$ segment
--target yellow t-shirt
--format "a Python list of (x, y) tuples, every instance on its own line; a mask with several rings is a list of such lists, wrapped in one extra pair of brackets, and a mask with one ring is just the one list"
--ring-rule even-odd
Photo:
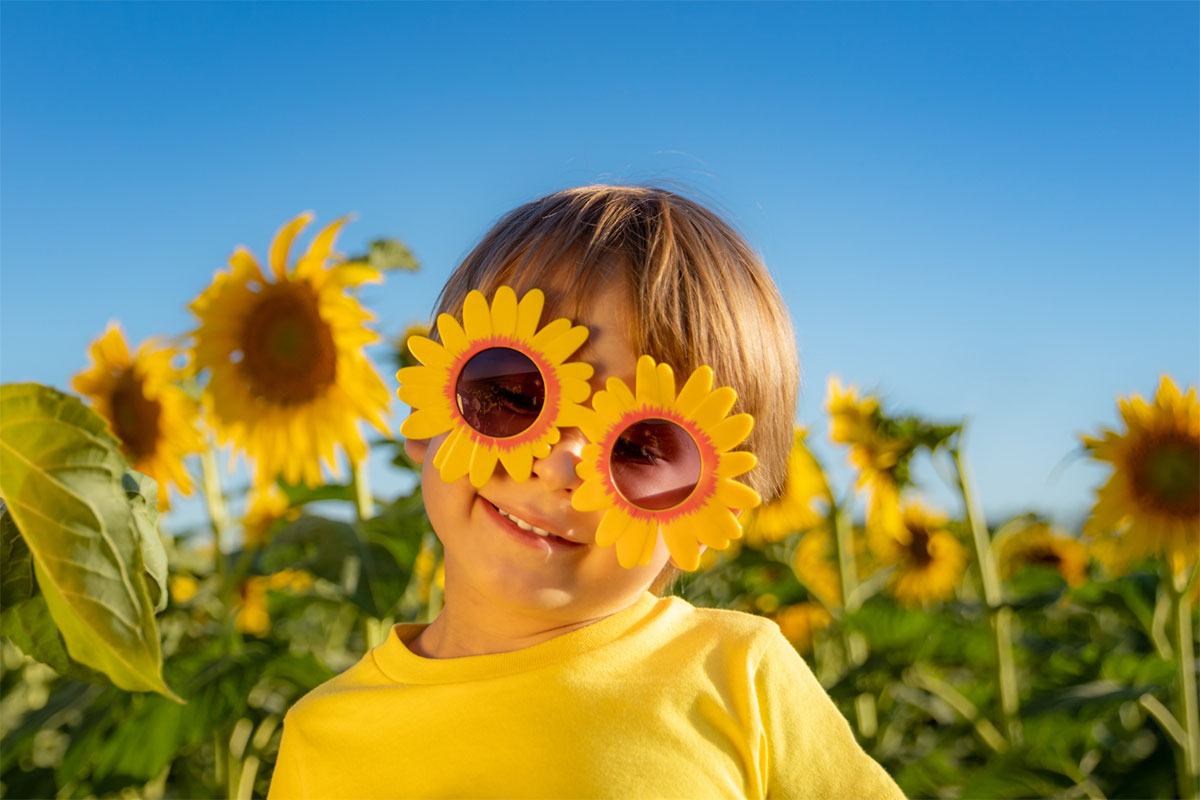
[(406, 648), (424, 625), (396, 624), (387, 640), (346, 671), (303, 696), (288, 712), (268, 798), (787, 798), (902, 799), (902, 793), (884, 770), (859, 747), (848, 725), (804, 661), (770, 620), (741, 612), (698, 608), (677, 597), (658, 598), (647, 591), (633, 606), (586, 627), (516, 652), (447, 659), (423, 659)]

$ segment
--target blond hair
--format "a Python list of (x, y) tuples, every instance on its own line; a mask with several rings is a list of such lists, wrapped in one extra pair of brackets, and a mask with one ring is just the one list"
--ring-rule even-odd
[[(742, 447), (755, 453), (759, 464), (742, 479), (769, 501), (782, 491), (793, 433), (799, 372), (793, 329), (786, 308), (765, 266), (741, 236), (719, 216), (688, 198), (654, 187), (594, 185), (563, 190), (526, 204), (508, 213), (490, 230), (449, 278), (438, 299), (436, 313), (458, 314), (468, 292), (475, 288), (489, 296), (501, 285), (511, 285), (519, 294), (535, 286), (547, 292), (547, 311), (576, 317), (594, 291), (616, 280), (627, 286), (632, 314), (630, 337), (636, 354), (650, 354), (685, 377), (701, 364), (713, 368), (718, 385), (729, 385), (739, 393), (735, 411), (753, 414), (756, 427)], [(675, 575), (669, 567), (650, 588), (659, 594)], [(570, 287), (569, 294), (555, 293), (551, 287)]]

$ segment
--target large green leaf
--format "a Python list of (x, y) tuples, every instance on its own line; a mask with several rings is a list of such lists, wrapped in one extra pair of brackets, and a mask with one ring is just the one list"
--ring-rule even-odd
[(10, 608), (27, 600), (32, 597), (36, 589), (34, 581), (32, 560), (28, 549), (8, 511), (6, 504), (0, 501), (0, 608)]
[(46, 598), (38, 593), (15, 605), (5, 605), (0, 615), (0, 633), (7, 637), (25, 654), (49, 666), (62, 675), (91, 683), (108, 684), (108, 679), (103, 673), (77, 662), (69, 656), (65, 642), (47, 607)]
[(133, 523), (138, 535), (146, 575), (150, 580), (148, 584), (157, 613), (166, 609), (168, 598), (167, 582), (168, 576), (168, 565), (166, 552), (159, 529), (159, 512), (156, 505), (158, 492), (157, 482), (148, 476), (132, 470), (123, 476), (123, 486), (130, 504)]
[(103, 420), (75, 398), (38, 384), (0, 385), (0, 490), (32, 556), (37, 585), (73, 659), (104, 673), (118, 686), (129, 691), (154, 691), (181, 702), (163, 682), (160, 643), (137, 523), (122, 480), (128, 468)]

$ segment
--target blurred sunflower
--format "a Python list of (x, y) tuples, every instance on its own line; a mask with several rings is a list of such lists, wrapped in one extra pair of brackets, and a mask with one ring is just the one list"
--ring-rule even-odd
[(141, 344), (136, 355), (131, 356), (119, 324), (111, 321), (105, 332), (91, 346), (92, 366), (73, 377), (72, 388), (90, 400), (97, 412), (107, 420), (113, 433), (121, 443), (121, 449), (132, 468), (153, 478), (158, 484), (158, 508), (169, 509), (167, 483), (173, 483), (181, 494), (190, 495), (193, 483), (183, 463), (184, 456), (201, 451), (204, 442), (196, 428), (197, 406), (175, 383), (180, 373), (169, 364), (176, 353), (174, 349), (149, 340)]
[(819, 604), (806, 602), (785, 607), (776, 612), (773, 617), (785, 638), (794, 645), (799, 652), (807, 652), (812, 650), (814, 632), (828, 627), (832, 624), (832, 617), (826, 609)]
[(1200, 406), (1195, 385), (1183, 395), (1169, 376), (1163, 374), (1152, 406), (1138, 395), (1118, 399), (1118, 407), (1128, 429), (1123, 434), (1104, 428), (1101, 439), (1081, 436), (1085, 447), (1095, 460), (1110, 462), (1115, 470), (1103, 487), (1097, 490), (1097, 501), (1083, 529), (1085, 535), (1110, 549), (1109, 562), (1125, 563), (1146, 556), (1164, 556), (1175, 573), (1196, 562), (1200, 556)]
[(336, 475), (338, 468), (334, 446), (340, 445), (353, 463), (365, 459), (368, 449), (356, 423), (364, 419), (383, 435), (390, 435), (384, 416), (388, 411), (389, 391), (365, 354), (364, 347), (380, 338), (363, 324), (373, 318), (345, 288), (382, 280), (379, 271), (360, 263), (340, 263), (328, 267), (337, 234), (346, 219), (337, 220), (319, 233), (292, 270), (287, 269), (288, 252), (295, 237), (313, 218), (306, 212), (283, 226), (272, 241), (269, 257), (272, 281), (265, 278), (252, 254), (239, 246), (230, 258), (231, 272), (217, 272), (212, 284), (189, 304), (201, 323), (194, 333), (195, 368), (212, 370), (204, 396), (222, 443), (231, 442), (255, 464), (257, 484), (268, 484), (281, 474), (289, 483), (321, 484), (321, 461)]
[(895, 570), (889, 583), (889, 589), (898, 602), (907, 606), (925, 605), (945, 599), (953, 593), (966, 568), (966, 549), (945, 527), (948, 518), (943, 514), (923, 507), (917, 499), (903, 503), (901, 510), (902, 527), (895, 537), (878, 537), (879, 557), (885, 563), (895, 565)]
[(264, 486), (260, 485), (252, 489), (249, 498), (248, 508), (242, 520), (245, 547), (259, 548), (266, 544), (268, 534), (277, 521), (294, 519), (299, 516), (299, 509), (290, 509), (288, 499), (275, 482)]
[(820, 527), (807, 532), (802, 536), (798, 545), (793, 563), (793, 568), (798, 579), (828, 607), (837, 607), (841, 605), (841, 584), (837, 565), (834, 559), (833, 537), (827, 527)]
[(185, 604), (195, 597), (199, 588), (199, 584), (195, 577), (188, 574), (175, 574), (171, 576), (169, 587), (171, 598), (174, 603), (180, 605)]
[(901, 524), (898, 509), (899, 486), (894, 471), (904, 453), (912, 447), (906, 440), (887, 437), (879, 429), (880, 414), (877, 399), (869, 396), (859, 400), (856, 387), (843, 388), (836, 375), (829, 378), (826, 406), (831, 421), (830, 438), (834, 443), (849, 445), (848, 462), (858, 475), (856, 486), (867, 493), (867, 528), (896, 534)]
[(789, 456), (787, 477), (783, 493), (777, 498), (746, 513), (743, 519), (744, 540), (748, 546), (759, 547), (764, 543), (780, 541), (792, 533), (809, 529), (819, 524), (828, 512), (830, 490), (824, 473), (805, 443), (808, 431), (804, 426), (796, 426), (794, 433), (794, 440)]
[(234, 603), (235, 626), (238, 631), (258, 636), (265, 634), (270, 628), (267, 594), (267, 582), (260, 576), (251, 576), (240, 583)]
[(1089, 557), (1086, 547), (1080, 542), (1060, 533), (1046, 523), (1035, 523), (1019, 530), (997, 542), (999, 568), (1003, 578), (1008, 580), (1026, 566), (1037, 565), (1048, 566), (1058, 571), (1071, 587), (1081, 586), (1086, 580)]

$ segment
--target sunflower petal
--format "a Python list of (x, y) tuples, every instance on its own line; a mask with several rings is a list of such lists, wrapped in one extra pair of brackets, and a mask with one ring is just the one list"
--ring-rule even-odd
[(586, 382), (594, 375), (594, 369), (590, 363), (579, 361), (562, 363), (555, 368), (562, 379), (573, 379)]
[(724, 550), (731, 540), (742, 538), (742, 528), (735, 516), (726, 509), (714, 506), (709, 506), (698, 514), (698, 518), (692, 524), (691, 529), (703, 544), (714, 549)]
[(484, 486), (494, 473), (498, 458), (497, 450), (493, 445), (477, 442), (471, 457), (469, 476), (471, 484), (476, 488), (480, 488)]
[(452, 364), (452, 358), (448, 351), (440, 344), (433, 340), (423, 336), (411, 336), (408, 340), (407, 345), (410, 352), (423, 365), (436, 369), (446, 369)]
[(518, 314), (518, 303), (514, 290), (507, 286), (501, 286), (496, 291), (493, 297), (491, 312), (493, 334), (499, 336), (508, 336), (513, 335), (516, 329)]
[(698, 568), (700, 554), (698, 541), (690, 531), (687, 523), (680, 521), (663, 526), (662, 535), (675, 562), (682, 569), (689, 572), (694, 571)]
[(637, 566), (645, 546), (646, 539), (654, 534), (650, 524), (635, 519), (615, 542), (619, 564), (626, 569)]
[(531, 347), (545, 354), (547, 346), (571, 330), (573, 324), (565, 318), (558, 318), (549, 323), (530, 339)]
[(711, 393), (696, 407), (691, 417), (702, 429), (712, 429), (726, 416), (736, 402), (737, 396), (735, 391), (730, 387), (719, 387)]
[(469, 348), (469, 341), (463, 328), (452, 315), (443, 313), (437, 317), (437, 326), (442, 343), (449, 354), (457, 355)]
[(543, 352), (546, 358), (553, 363), (558, 364), (563, 362), (575, 352), (587, 340), (589, 332), (585, 326), (573, 326), (561, 335), (545, 345)]
[(407, 384), (399, 387), (396, 394), (401, 401), (416, 409), (426, 409), (435, 407), (442, 403), (445, 397), (441, 387), (433, 386), (425, 386), (418, 384)]
[(343, 225), (350, 220), (352, 216), (346, 215), (334, 221), (321, 230), (313, 240), (305, 254), (305, 258), (314, 260), (321, 267), (331, 256), (336, 239)]
[(712, 442), (717, 451), (723, 453), (742, 443), (749, 436), (754, 424), (754, 418), (749, 414), (743, 413), (724, 419), (709, 429)]
[(748, 472), (757, 465), (757, 459), (755, 455), (746, 451), (733, 451), (724, 453), (719, 456), (719, 462), (716, 473), (719, 478), (733, 478)]
[(573, 493), (570, 499), (571, 505), (575, 510), (583, 512), (597, 511), (613, 505), (603, 481), (598, 477), (584, 481)]
[(690, 375), (680, 392), (676, 402), (676, 409), (686, 417), (693, 417), (693, 411), (708, 395), (711, 390), (714, 379), (713, 371), (708, 366), (700, 366)]
[(614, 399), (622, 411), (634, 409), (637, 405), (635, 395), (621, 379), (614, 377), (610, 377), (606, 383), (606, 389), (608, 393), (612, 395)]
[(521, 298), (517, 308), (517, 320), (515, 330), (515, 336), (520, 339), (528, 341), (534, 337), (539, 323), (544, 305), (544, 295), (540, 289), (532, 289)]
[(667, 404), (673, 404), (676, 398), (674, 372), (669, 365), (659, 363), (656, 368), (659, 390), (660, 402)]
[(433, 455), (432, 466), (440, 471), (442, 467), (459, 437), (463, 435), (464, 431), (460, 428), (454, 428), (440, 444), (437, 450)]
[(528, 480), (531, 475), (533, 457), (528, 447), (522, 446), (509, 450), (499, 449), (499, 459), (505, 470), (515, 481), (522, 482)]
[(442, 409), (432, 408), (415, 410), (402, 424), (400, 430), (401, 436), (412, 439), (428, 439), (445, 432), (451, 427), (449, 418)]
[(643, 355), (638, 360), (636, 365), (635, 396), (638, 403), (648, 405), (656, 405), (660, 403), (658, 379), (653, 358), (647, 355)]
[(325, 273), (325, 285), (340, 288), (348, 286), (356, 286), (366, 283), (383, 283), (383, 273), (379, 270), (362, 263), (343, 263), (333, 267)]
[(760, 504), (760, 497), (756, 491), (742, 483), (727, 479), (718, 479), (715, 496), (718, 502), (729, 508), (752, 508)]
[(310, 212), (304, 212), (283, 226), (275, 236), (270, 247), (269, 260), (272, 272), (278, 280), (284, 281), (287, 277), (287, 256), (293, 241), (300, 231), (312, 221), (314, 215)]
[(401, 368), (396, 374), (396, 379), (400, 387), (411, 386), (432, 386), (441, 387), (445, 377), (444, 372), (420, 365)]
[(632, 520), (620, 510), (615, 508), (610, 508), (604, 515), (595, 533), (595, 545), (603, 547), (610, 546), (622, 535)]
[(470, 435), (464, 431), (454, 442), (442, 463), (440, 470), (441, 478), (449, 483), (467, 476), (470, 469), (472, 455), (475, 445)]
[(492, 326), (490, 312), (487, 302), (483, 294), (477, 290), (473, 290), (465, 297), (463, 314), (465, 335), (470, 340), (486, 339), (492, 335)]

